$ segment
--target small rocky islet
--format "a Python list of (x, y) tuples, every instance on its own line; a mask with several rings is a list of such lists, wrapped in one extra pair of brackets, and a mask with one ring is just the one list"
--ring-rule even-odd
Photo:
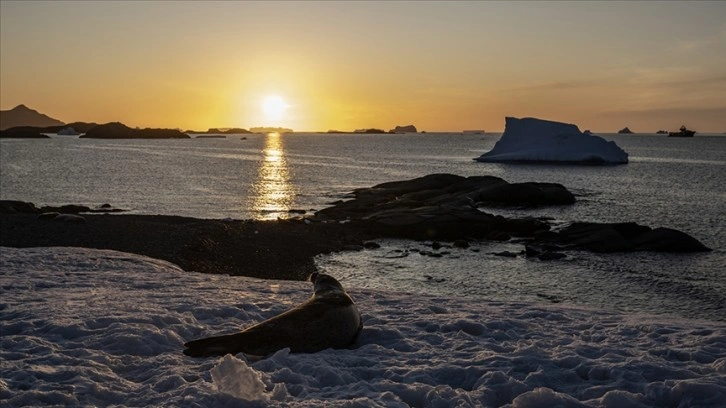
[(375, 249), (371, 241), (386, 238), (449, 242), (463, 248), (466, 243), (481, 240), (509, 241), (522, 244), (525, 255), (556, 262), (567, 251), (589, 251), (603, 253), (650, 251), (681, 253), (709, 251), (707, 247), (685, 232), (663, 227), (652, 228), (629, 221), (617, 223), (572, 222), (556, 229), (550, 220), (532, 217), (509, 218), (485, 212), (487, 208), (515, 206), (521, 208), (574, 204), (577, 198), (562, 185), (554, 183), (511, 183), (494, 176), (463, 177), (451, 174), (433, 174), (409, 180), (389, 182), (351, 192), (349, 199), (339, 201), (313, 214), (269, 221), (247, 220), (216, 220), (156, 215), (110, 214), (123, 211), (106, 204), (97, 208), (73, 205), (39, 208), (28, 202), (0, 200), (0, 247), (72, 246), (116, 250), (144, 255), (172, 262), (184, 269), (207, 273), (251, 276), (263, 278), (303, 280), (316, 269), (314, 259), (317, 255), (346, 250)]

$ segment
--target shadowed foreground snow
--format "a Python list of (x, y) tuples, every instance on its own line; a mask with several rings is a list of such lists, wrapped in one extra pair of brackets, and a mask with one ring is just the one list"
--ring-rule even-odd
[(348, 288), (363, 314), (365, 326), (353, 350), (328, 350), (313, 354), (290, 354), (284, 349), (264, 360), (252, 361), (242, 355), (203, 359), (186, 358), (181, 352), (184, 341), (204, 336), (232, 332), (239, 328), (273, 316), (308, 298), (312, 291), (310, 283), (278, 281), (187, 273), (168, 263), (127, 253), (71, 248), (45, 248), (25, 249), (0, 248), (0, 318), (2, 338), (0, 358), (0, 405), (241, 406), (449, 407), (486, 406), (659, 406), (721, 406), (726, 400), (726, 325), (708, 322), (692, 322), (640, 315), (628, 315), (547, 305), (450, 299)]

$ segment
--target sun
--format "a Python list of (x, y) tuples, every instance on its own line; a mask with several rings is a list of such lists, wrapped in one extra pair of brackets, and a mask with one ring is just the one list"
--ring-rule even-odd
[(275, 95), (271, 95), (264, 98), (262, 102), (262, 109), (266, 119), (273, 121), (278, 121), (282, 119), (285, 113), (289, 106), (282, 97)]

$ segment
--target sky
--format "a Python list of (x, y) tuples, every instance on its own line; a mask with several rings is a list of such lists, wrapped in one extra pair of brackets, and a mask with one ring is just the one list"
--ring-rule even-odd
[(298, 131), (349, 130), (372, 127), (385, 129), (411, 124), (424, 131), (503, 130), (505, 116), (534, 117), (577, 124), (583, 130), (616, 131), (626, 126), (637, 132), (675, 130), (683, 124), (700, 132), (726, 132), (726, 1), (564, 2), (272, 2), (12, 1), (0, 0), (0, 110), (23, 104), (64, 122), (80, 121), (101, 123), (119, 121), (131, 126), (205, 130), (211, 127), (285, 126)]

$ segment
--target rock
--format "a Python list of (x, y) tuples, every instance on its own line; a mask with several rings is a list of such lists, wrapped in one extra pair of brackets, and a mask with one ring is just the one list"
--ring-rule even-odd
[(389, 133), (417, 133), (417, 128), (413, 125), (407, 125), (403, 126), (397, 126), (393, 129), (390, 130)]
[(72, 214), (59, 214), (52, 218), (53, 221), (71, 223), (86, 223), (86, 219), (83, 217), (78, 215)]
[(619, 134), (633, 134), (633, 132), (627, 127), (626, 127), (616, 132)]
[(536, 257), (541, 255), (542, 253), (541, 249), (538, 248), (530, 245), (525, 245), (525, 256), (528, 257)]
[(119, 139), (165, 139), (172, 138), (176, 139), (185, 138), (189, 138), (189, 136), (175, 129), (133, 129), (119, 122), (109, 123), (95, 126), (88, 130), (81, 138)]
[(658, 228), (654, 229), (631, 222), (627, 223), (591, 223), (579, 222), (570, 224), (555, 234), (548, 237), (548, 241), (556, 241), (595, 252), (608, 253), (612, 252), (647, 251), (672, 252), (694, 252), (709, 251), (710, 249), (691, 236), (683, 232), (667, 228)]
[(15, 127), (0, 131), (0, 138), (50, 138), (48, 135), (42, 134), (42, 128), (32, 127)]
[(549, 251), (543, 253), (537, 257), (540, 260), (545, 261), (561, 259), (567, 257), (565, 256), (568, 256), (563, 253), (555, 252), (549, 252)]
[(38, 217), (38, 220), (52, 220), (56, 218), (56, 217), (61, 214), (57, 212), (43, 212), (45, 213), (41, 213)]
[(366, 241), (368, 242), (364, 242), (363, 247), (366, 249), (377, 249), (381, 247), (380, 244), (377, 243), (372, 241)]
[(501, 252), (491, 253), (492, 255), (504, 257), (516, 258), (517, 257), (517, 253), (512, 252), (508, 251), (503, 251)]
[(354, 251), (356, 252), (364, 250), (364, 246), (360, 245), (359, 245), (347, 244), (349, 245), (345, 245), (341, 248), (345, 251)]
[(475, 159), (481, 162), (533, 162), (556, 163), (609, 164), (623, 164), (628, 162), (628, 154), (614, 143), (595, 135), (582, 133), (576, 125), (533, 118), (519, 118), (507, 117), (505, 121), (505, 130), (501, 137), (492, 150)]
[(41, 212), (34, 204), (20, 201), (12, 200), (0, 200), (0, 214), (36, 214)]
[(464, 239), (458, 239), (453, 242), (453, 246), (457, 248), (466, 249), (470, 247), (470, 245), (468, 241)]
[(712, 251), (707, 247), (697, 240), (689, 235), (680, 231), (668, 228), (661, 227), (652, 230), (640, 235), (633, 239), (633, 243), (636, 249), (640, 250), (662, 252), (701, 252)]

